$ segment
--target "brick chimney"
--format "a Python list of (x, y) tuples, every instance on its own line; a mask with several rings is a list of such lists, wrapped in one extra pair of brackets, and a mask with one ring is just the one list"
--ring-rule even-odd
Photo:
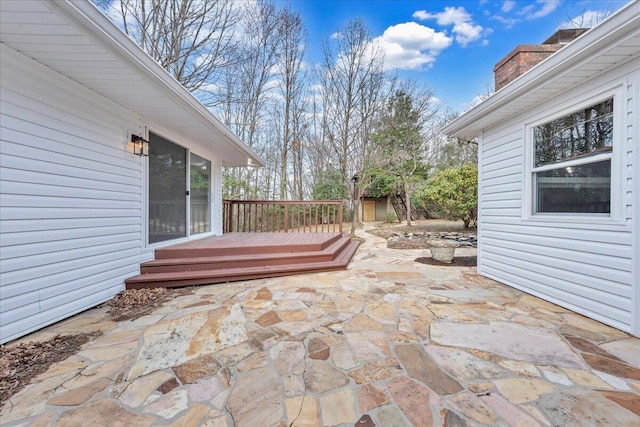
[(559, 50), (565, 45), (574, 40), (587, 31), (589, 30), (583, 27), (578, 29), (560, 29), (540, 45), (519, 45), (496, 64), (494, 68), (495, 82), (495, 91), (497, 91), (554, 53)]

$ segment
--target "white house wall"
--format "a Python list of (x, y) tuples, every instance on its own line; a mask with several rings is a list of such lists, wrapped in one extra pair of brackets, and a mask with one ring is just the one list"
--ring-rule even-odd
[[(524, 114), (513, 117), (499, 126), (485, 130), (481, 139), (479, 194), (481, 202), (479, 213), (480, 239), (478, 271), (484, 275), (636, 335), (640, 334), (637, 322), (638, 298), (638, 260), (633, 251), (633, 221), (638, 209), (633, 204), (633, 140), (638, 136), (633, 124), (638, 122), (638, 115), (634, 110), (640, 77), (640, 58), (561, 95), (555, 97)], [(594, 93), (615, 87), (623, 94), (622, 135), (619, 158), (620, 176), (613, 191), (617, 192), (620, 214), (618, 220), (601, 223), (586, 220), (576, 221), (559, 221), (531, 219), (526, 214), (530, 192), (524, 189), (526, 152), (531, 147), (525, 147), (525, 123), (531, 123), (546, 117), (557, 109), (558, 105), (570, 105), (588, 93)]]
[(141, 128), (140, 118), (10, 49), (3, 45), (1, 77), (1, 116), (0, 189), (2, 200), (0, 220), (0, 278), (0, 340), (4, 342), (105, 301), (124, 288), (123, 279), (137, 273), (143, 245), (142, 222), (143, 200), (141, 159), (127, 150), (127, 131)]
[[(632, 330), (635, 336), (640, 336), (640, 215), (638, 211), (640, 204), (640, 166), (640, 149), (635, 149), (631, 158), (630, 163), (637, 165), (635, 168), (631, 167), (627, 174), (629, 176), (633, 174), (631, 182), (627, 182), (631, 189), (633, 184), (633, 192), (631, 199), (635, 207), (636, 214), (631, 214), (635, 221), (634, 226), (633, 259), (634, 261), (633, 266), (634, 300), (633, 304), (635, 308), (633, 325)], [(640, 121), (640, 76), (636, 76), (632, 81), (633, 93), (632, 111), (636, 111), (635, 116), (632, 112), (628, 119), (632, 126), (630, 130), (629, 137), (631, 138), (630, 145), (633, 145), (633, 141), (636, 141), (636, 145), (640, 144), (640, 126), (636, 124)], [(636, 125), (634, 126), (634, 117)]]

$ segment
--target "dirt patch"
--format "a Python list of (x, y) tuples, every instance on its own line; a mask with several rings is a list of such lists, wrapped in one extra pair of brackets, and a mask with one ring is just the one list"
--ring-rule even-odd
[(51, 365), (77, 353), (83, 344), (100, 334), (98, 333), (71, 335), (64, 336), (58, 335), (48, 341), (23, 343), (16, 346), (0, 346), (0, 405), (22, 389), (34, 378), (48, 369)]
[(469, 256), (467, 257), (455, 257), (452, 262), (448, 264), (437, 261), (430, 257), (421, 257), (414, 260), (419, 263), (430, 265), (440, 266), (461, 267), (473, 267), (477, 266), (477, 256)]
[(395, 239), (392, 241), (388, 240), (387, 244), (387, 248), (394, 249), (428, 249), (426, 241), (415, 240), (403, 239)]

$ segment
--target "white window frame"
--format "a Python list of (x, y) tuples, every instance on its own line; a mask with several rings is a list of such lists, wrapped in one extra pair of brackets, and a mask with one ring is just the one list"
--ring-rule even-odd
[[(622, 171), (624, 143), (624, 89), (622, 84), (604, 91), (585, 93), (579, 97), (564, 101), (548, 114), (524, 125), (525, 145), (524, 157), (525, 163), (523, 213), (523, 220), (534, 222), (542, 221), (547, 222), (582, 223), (620, 224), (623, 216), (623, 176)], [(608, 100), (613, 97), (613, 142), (611, 151), (590, 156), (586, 156), (537, 167), (534, 166), (535, 152), (534, 128), (554, 120)], [(565, 167), (571, 167), (594, 163), (607, 159), (611, 160), (611, 184), (610, 213), (535, 212), (537, 196), (536, 179), (536, 173)]]

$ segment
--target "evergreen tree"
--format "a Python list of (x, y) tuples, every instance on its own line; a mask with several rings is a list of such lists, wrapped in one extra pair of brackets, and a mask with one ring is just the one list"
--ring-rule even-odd
[(385, 175), (387, 183), (390, 179), (404, 194), (407, 207), (407, 225), (411, 227), (411, 207), (412, 185), (417, 179), (424, 178), (428, 170), (428, 166), (425, 161), (425, 140), (422, 134), (422, 129), (429, 103), (420, 103), (420, 108), (415, 108), (413, 96), (402, 88), (393, 93), (381, 118), (374, 139), (378, 152), (377, 176)]

